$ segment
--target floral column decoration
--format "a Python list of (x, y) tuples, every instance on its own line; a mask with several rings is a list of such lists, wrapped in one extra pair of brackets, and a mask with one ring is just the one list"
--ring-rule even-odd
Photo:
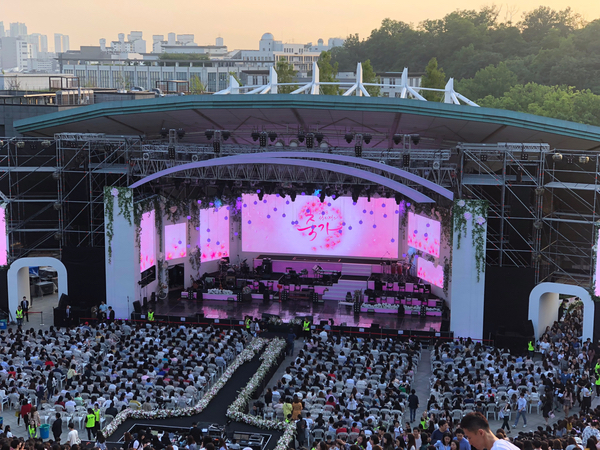
[(479, 283), (481, 273), (485, 272), (485, 250), (486, 246), (485, 237), (485, 225), (487, 220), (488, 206), (488, 202), (484, 200), (461, 200), (455, 201), (453, 209), (453, 236), (456, 240), (457, 248), (460, 248), (462, 238), (466, 238), (467, 234), (467, 224), (470, 222), (472, 226), (472, 234), (473, 246), (475, 249), (475, 253), (477, 273), (477, 280)]
[(114, 224), (115, 212), (114, 208), (116, 202), (117, 208), (116, 214), (124, 217), (130, 226), (133, 225), (133, 195), (131, 189), (124, 187), (110, 187), (108, 186), (104, 188), (105, 224), (105, 236), (108, 247), (108, 252), (109, 264), (111, 263), (112, 257), (112, 240), (114, 236)]

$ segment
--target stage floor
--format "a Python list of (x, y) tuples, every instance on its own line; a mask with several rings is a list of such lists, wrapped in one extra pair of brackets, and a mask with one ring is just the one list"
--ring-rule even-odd
[(309, 301), (292, 301), (281, 304), (278, 300), (266, 302), (259, 300), (248, 302), (213, 301), (207, 300), (201, 301), (172, 298), (157, 302), (155, 310), (158, 315), (187, 316), (202, 312), (206, 318), (219, 319), (242, 319), (247, 315), (254, 317), (261, 317), (263, 313), (278, 315), (284, 322), (288, 322), (298, 316), (312, 316), (315, 323), (333, 318), (336, 326), (346, 322), (347, 326), (369, 327), (374, 323), (383, 328), (402, 330), (427, 331), (440, 331), (442, 321), (441, 317), (426, 317), (408, 316), (400, 317), (395, 314), (372, 314), (362, 313), (355, 316), (352, 306), (339, 305), (337, 301), (324, 301), (324, 303), (314, 304)]

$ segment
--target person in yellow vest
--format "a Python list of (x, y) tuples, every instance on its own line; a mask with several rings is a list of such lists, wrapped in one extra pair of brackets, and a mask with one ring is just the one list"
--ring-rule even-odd
[(96, 415), (93, 410), (92, 408), (88, 408), (87, 413), (85, 427), (87, 431), (88, 439), (91, 441), (94, 437), (95, 439), (96, 431)]
[(151, 308), (148, 310), (147, 317), (148, 322), (154, 322), (155, 320), (153, 308), (152, 310)]
[(16, 311), (16, 316), (17, 324), (18, 326), (22, 326), (23, 324), (24, 313), (22, 308), (21, 305), (19, 305)]
[(311, 322), (306, 319), (304, 319), (302, 325), (302, 329), (305, 340), (306, 339), (310, 338), (310, 328)]
[(598, 360), (597, 361), (594, 369), (596, 380), (595, 378), (596, 391), (596, 395), (599, 396), (600, 396), (600, 359)]
[(95, 402), (93, 411), (95, 415), (95, 429), (96, 433), (99, 431), (100, 427), (100, 419), (101, 411), (99, 406), (97, 402), (96, 404)]
[(528, 341), (528, 349), (529, 355), (532, 359), (533, 358), (535, 350), (535, 348), (533, 340), (529, 340), (531, 341)]
[(245, 319), (245, 328), (248, 333), (252, 332), (251, 331), (251, 325), (252, 321), (250, 317), (247, 316)]

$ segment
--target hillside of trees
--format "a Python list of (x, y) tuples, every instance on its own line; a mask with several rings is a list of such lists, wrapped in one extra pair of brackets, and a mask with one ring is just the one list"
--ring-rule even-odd
[(600, 126), (600, 19), (587, 23), (569, 8), (559, 12), (545, 6), (524, 14), (514, 23), (510, 14), (495, 7), (484, 7), (480, 11), (458, 10), (439, 20), (426, 20), (417, 26), (390, 19), (383, 20), (380, 28), (373, 30), (368, 38), (361, 40), (358, 35), (349, 35), (344, 46), (331, 50), (331, 64), (336, 65), (339, 71), (354, 71), (357, 61), (369, 60), (375, 72), (400, 71), (407, 66), (411, 72), (425, 72), (424, 87), (442, 87), (449, 76), (455, 78), (455, 89), (480, 105), (525, 112)]

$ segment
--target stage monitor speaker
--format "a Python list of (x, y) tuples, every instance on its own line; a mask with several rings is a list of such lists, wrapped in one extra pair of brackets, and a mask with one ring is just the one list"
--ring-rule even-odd
[(66, 294), (62, 294), (61, 296), (57, 307), (60, 309), (64, 310), (69, 303), (68, 295)]
[(380, 325), (376, 323), (372, 323), (371, 325), (371, 329), (374, 330), (378, 330), (380, 329)]
[(140, 302), (136, 300), (136, 301), (133, 302), (133, 305), (135, 313), (140, 314), (142, 313), (142, 308)]

